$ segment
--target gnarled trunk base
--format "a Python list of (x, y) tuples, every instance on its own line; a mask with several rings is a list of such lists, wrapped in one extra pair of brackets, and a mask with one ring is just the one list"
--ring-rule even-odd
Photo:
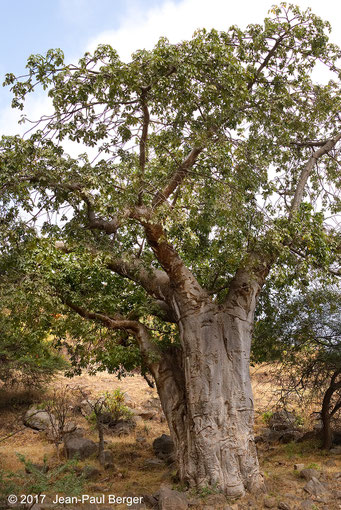
[(180, 328), (182, 347), (169, 352), (160, 363), (156, 380), (162, 404), (176, 448), (180, 479), (191, 486), (217, 488), (229, 496), (238, 497), (249, 491), (261, 490), (264, 486), (263, 479), (260, 473), (253, 433), (253, 403), (249, 372), (249, 355), (251, 332), (250, 323), (237, 315), (211, 309), (183, 320)]

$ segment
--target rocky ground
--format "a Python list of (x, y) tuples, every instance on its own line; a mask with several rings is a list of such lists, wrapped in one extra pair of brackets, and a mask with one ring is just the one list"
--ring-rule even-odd
[[(255, 389), (258, 414), (256, 429), (256, 441), (267, 490), (265, 494), (251, 494), (238, 501), (228, 501), (223, 495), (212, 493), (209, 489), (196, 493), (184, 490), (177, 481), (172, 442), (170, 438), (155, 389), (149, 387), (144, 379), (138, 376), (120, 381), (108, 374), (101, 374), (95, 377), (86, 375), (70, 380), (61, 377), (54, 381), (51, 388), (71, 386), (71, 398), (68, 404), (68, 419), (58, 456), (52, 440), (51, 418), (44, 408), (45, 395), (40, 395), (40, 404), (18, 399), (7, 406), (3, 398), (1, 403), (0, 448), (1, 467), (14, 472), (25, 471), (15, 452), (23, 454), (32, 461), (34, 469), (53, 473), (62, 464), (76, 456), (80, 459), (76, 467), (76, 475), (84, 479), (83, 494), (89, 498), (82, 503), (66, 500), (67, 492), (55, 503), (55, 493), (26, 507), (35, 510), (66, 508), (82, 508), (93, 509), (122, 508), (173, 510), (191, 509), (196, 510), (239, 510), (272, 508), (286, 510), (302, 509), (327, 510), (341, 509), (341, 447), (337, 446), (330, 452), (323, 452), (319, 447), (319, 423), (315, 423), (314, 432), (307, 435), (303, 426), (298, 424), (296, 414), (281, 410), (262, 417), (265, 391), (269, 383), (264, 380), (263, 391), (258, 385)], [(104, 391), (112, 391), (120, 387), (124, 393), (125, 404), (131, 411), (130, 418), (104, 424), (104, 450), (98, 459), (98, 435), (89, 418), (93, 404)], [(8, 505), (3, 498), (0, 508), (16, 508), (25, 509), (24, 505)], [(116, 499), (109, 504), (109, 495), (115, 495)], [(18, 485), (18, 495), (23, 494)], [(82, 394), (77, 390), (82, 387)], [(43, 463), (44, 454), (47, 460)]]

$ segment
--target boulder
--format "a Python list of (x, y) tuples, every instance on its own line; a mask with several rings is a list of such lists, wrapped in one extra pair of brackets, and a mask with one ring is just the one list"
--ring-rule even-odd
[(338, 455), (341, 454), (341, 446), (339, 446), (332, 448), (330, 451), (330, 453)]
[(285, 444), (289, 443), (293, 441), (296, 441), (301, 438), (303, 434), (299, 431), (295, 430), (285, 430), (281, 436), (280, 438), (280, 442)]
[(152, 459), (146, 459), (145, 461), (145, 465), (151, 467), (158, 467), (166, 465), (163, 463), (165, 462), (160, 459), (150, 458)]
[(158, 503), (157, 499), (153, 496), (148, 494), (143, 494), (143, 502), (146, 506), (146, 508), (151, 508), (155, 509), (158, 507)]
[(321, 496), (325, 495), (328, 491), (326, 487), (316, 478), (312, 477), (304, 487), (304, 490), (309, 494), (313, 496)]
[(99, 469), (91, 465), (86, 465), (82, 468), (81, 473), (84, 477), (86, 480), (90, 480), (94, 479), (98, 477), (100, 473)]
[(167, 487), (161, 487), (161, 488), (158, 494), (158, 498), (159, 510), (188, 510), (188, 502), (186, 496), (182, 493), (178, 491), (171, 489)]
[(114, 435), (119, 437), (123, 436), (128, 435), (136, 428), (136, 422), (133, 420), (119, 420), (119, 421), (112, 425), (110, 425), (110, 432)]
[(314, 501), (310, 499), (308, 500), (306, 500), (302, 501), (299, 507), (300, 510), (312, 510), (315, 505)]
[(77, 428), (77, 424), (75, 422), (71, 421), (69, 422), (67, 422), (64, 427), (64, 434), (73, 433)]
[(294, 426), (296, 418), (294, 414), (290, 412), (285, 409), (281, 409), (281, 410), (274, 412), (272, 416), (270, 417), (269, 421), (269, 425), (270, 429), (278, 431), (295, 428), (294, 427)]
[(46, 411), (42, 409), (38, 409), (37, 406), (31, 406), (26, 413), (23, 421), (25, 425), (31, 428), (38, 430), (48, 430), (51, 426), (51, 419), (54, 423), (55, 418)]
[(277, 506), (277, 502), (276, 499), (277, 498), (266, 496), (263, 503), (265, 508), (275, 508)]
[(292, 507), (286, 502), (280, 501), (278, 505), (278, 509), (281, 510), (291, 510)]
[(163, 433), (160, 437), (156, 438), (153, 442), (153, 448), (155, 455), (159, 458), (163, 459), (168, 456), (172, 453), (174, 452), (174, 443), (170, 436)]
[(95, 405), (96, 401), (91, 399), (87, 400), (85, 399), (81, 401), (79, 405), (81, 414), (85, 417), (89, 416), (93, 411), (93, 406)]
[(67, 459), (75, 458), (79, 458), (81, 460), (90, 457), (98, 452), (98, 448), (97, 444), (93, 441), (89, 439), (72, 434), (73, 435), (67, 435), (64, 439), (64, 447)]
[(157, 416), (157, 411), (156, 411), (153, 409), (140, 409), (137, 414), (144, 420), (151, 420), (156, 418)]
[(303, 478), (307, 481), (309, 481), (314, 477), (318, 479), (320, 478), (320, 472), (315, 469), (311, 468), (307, 468), (300, 471), (300, 477)]

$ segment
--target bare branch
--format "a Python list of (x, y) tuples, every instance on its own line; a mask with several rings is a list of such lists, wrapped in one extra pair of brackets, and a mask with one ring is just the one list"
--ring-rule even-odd
[(146, 98), (147, 91), (143, 88), (141, 97), (143, 117), (142, 132), (140, 142), (140, 154), (139, 158), (140, 174), (140, 188), (138, 198), (138, 205), (142, 205), (143, 189), (143, 181), (145, 169), (147, 148), (148, 127), (149, 125), (150, 117), (148, 108)]
[(329, 140), (316, 141), (312, 140), (312, 141), (307, 140), (307, 141), (296, 142), (292, 142), (291, 141), (290, 146), (301, 147), (313, 147), (311, 148), (318, 147), (323, 147), (328, 141)]
[(319, 149), (313, 153), (304, 167), (299, 178), (299, 179), (295, 193), (291, 206), (289, 216), (289, 220), (292, 216), (298, 210), (303, 198), (304, 190), (309, 177), (318, 159), (333, 149), (337, 143), (341, 138), (341, 132), (333, 138), (330, 139)]

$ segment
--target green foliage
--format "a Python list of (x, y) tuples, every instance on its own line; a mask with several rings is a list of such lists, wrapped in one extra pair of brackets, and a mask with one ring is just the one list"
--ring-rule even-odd
[(17, 236), (12, 232), (13, 239), (16, 239), (17, 245), (0, 256), (0, 361), (0, 380), (8, 386), (18, 384), (33, 386), (40, 386), (59, 370), (66, 369), (68, 364), (56, 349), (54, 343), (54, 338), (51, 333), (55, 319), (56, 309), (50, 296), (46, 289), (46, 285), (38, 274), (34, 276), (27, 269), (27, 264), (24, 259), (25, 251), (30, 249), (33, 242), (31, 236), (27, 239)]
[(321, 466), (319, 464), (312, 462), (310, 463), (309, 463), (307, 467), (308, 469), (312, 469), (321, 470)]
[(299, 414), (296, 414), (295, 417), (295, 425), (298, 426), (303, 426), (305, 422), (305, 418)]
[(266, 424), (268, 425), (271, 418), (273, 414), (273, 412), (271, 411), (267, 411), (262, 414), (262, 421)]
[[(128, 420), (133, 417), (133, 413), (125, 404), (124, 393), (119, 387), (111, 392), (107, 391), (101, 396), (99, 398), (101, 406), (100, 416), (107, 415), (110, 417), (110, 423), (113, 424), (117, 423), (120, 420)], [(92, 411), (88, 418), (90, 422), (96, 423), (97, 419), (94, 411)]]
[[(331, 157), (322, 157), (312, 170), (299, 208), (290, 210), (304, 168), (321, 141), (338, 135), (341, 100), (338, 63), (341, 51), (327, 40), (331, 26), (310, 11), (283, 4), (273, 8), (263, 24), (248, 25), (244, 31), (234, 25), (225, 31), (199, 29), (191, 40), (172, 45), (162, 37), (152, 51), (137, 50), (129, 63), (122, 62), (114, 49), (103, 44), (74, 64), (67, 64), (60, 49), (29, 57), (26, 76), (17, 78), (9, 72), (4, 80), (13, 92), (13, 107), (23, 111), (26, 97), (39, 87), (46, 91), (53, 104), (53, 113), (34, 126), (29, 137), (3, 136), (0, 145), (0, 240), (5, 256), (0, 275), (7, 272), (5, 257), (11, 257), (25, 283), (19, 300), (32, 302), (31, 315), (20, 318), (24, 305), (19, 309), (13, 333), (29, 327), (30, 346), (23, 353), (41, 349), (43, 334), (50, 333), (58, 346), (67, 345), (71, 359), (70, 376), (84, 369), (105, 370), (122, 376), (140, 366), (144, 372), (159, 357), (180, 345), (178, 325), (166, 311), (175, 302), (165, 297), (158, 287), (147, 285), (156, 271), (171, 272), (157, 250), (162, 247), (177, 255), (215, 303), (224, 306), (232, 279), (250, 253), (262, 253), (262, 259), (276, 258), (263, 310), (270, 318), (272, 291), (280, 295), (287, 286), (308, 286), (311, 275), (337, 265), (340, 236), (336, 229), (326, 228), (325, 217), (340, 213), (340, 198), (328, 190), (341, 184), (336, 148)], [(141, 338), (130, 327), (110, 327), (111, 321), (124, 319), (142, 324), (150, 335), (149, 349), (141, 348)], [(278, 357), (283, 347), (272, 330), (257, 347), (259, 359), (271, 352)], [(325, 86), (314, 82), (311, 75), (317, 64), (323, 64), (334, 76)], [(268, 326), (259, 312), (256, 330), (257, 339)], [(80, 154), (71, 158), (62, 143), (67, 140)], [(176, 180), (175, 189), (158, 204), (157, 198)], [(157, 225), (163, 233), (152, 242), (150, 233)], [(187, 163), (193, 151), (198, 153), (192, 166)], [(11, 330), (12, 314), (3, 327)], [(16, 345), (19, 339), (13, 334), (9, 344)], [(56, 243), (63, 241), (65, 249), (56, 249)], [(6, 289), (7, 279), (2, 279), (0, 285)], [(7, 225), (14, 225), (14, 235)]]
[(130, 419), (133, 415), (132, 411), (125, 405), (125, 401), (124, 392), (118, 388), (111, 392), (104, 392), (105, 403), (104, 410), (109, 413), (115, 423), (121, 419)]

